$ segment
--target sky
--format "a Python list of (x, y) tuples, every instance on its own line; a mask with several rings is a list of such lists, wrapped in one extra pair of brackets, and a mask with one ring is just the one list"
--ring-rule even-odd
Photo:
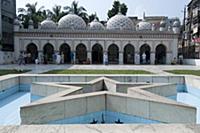
[[(179, 17), (181, 20), (183, 17), (183, 12), (184, 6), (188, 4), (190, 0), (119, 0), (120, 2), (125, 3), (128, 7), (128, 11), (127, 16), (137, 16), (142, 19), (143, 13), (144, 11), (146, 15), (147, 16), (160, 16)], [(106, 20), (107, 18), (107, 11), (112, 8), (112, 5), (114, 0), (77, 0), (75, 1), (79, 1), (79, 5), (84, 6), (87, 10), (88, 14), (94, 13), (96, 12), (98, 17), (102, 20)], [(38, 8), (44, 5), (46, 9), (51, 9), (55, 5), (70, 6), (73, 0), (16, 0), (17, 2), (17, 8), (24, 7), (25, 7), (26, 3), (33, 3), (38, 2)]]

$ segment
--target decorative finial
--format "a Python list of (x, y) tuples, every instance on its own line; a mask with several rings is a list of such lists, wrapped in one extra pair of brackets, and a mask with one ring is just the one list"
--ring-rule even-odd
[(97, 13), (95, 11), (94, 17), (94, 21), (98, 21), (97, 17)]
[(119, 10), (118, 14), (122, 14), (122, 8), (120, 4), (119, 6)]
[(143, 20), (145, 20), (145, 12), (143, 12)]

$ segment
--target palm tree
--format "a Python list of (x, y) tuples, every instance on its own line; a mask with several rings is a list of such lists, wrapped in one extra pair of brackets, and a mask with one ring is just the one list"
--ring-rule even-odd
[(74, 1), (73, 1), (71, 5), (72, 6), (68, 6), (64, 7), (64, 10), (68, 11), (65, 13), (69, 14), (67, 13), (73, 13), (81, 17), (86, 21), (84, 22), (88, 23), (89, 18), (88, 20), (88, 14), (86, 12), (87, 10), (82, 6), (79, 7), (78, 2)]
[(26, 29), (28, 27), (28, 23), (30, 19), (32, 19), (34, 23), (34, 27), (37, 27), (39, 22), (43, 21), (45, 18), (46, 17), (45, 14), (44, 9), (43, 11), (44, 6), (40, 7), (37, 11), (37, 2), (33, 4), (27, 3), (25, 7), (27, 8), (19, 8), (18, 11), (19, 14), (18, 17), (22, 22), (22, 23)]
[(56, 22), (58, 22), (60, 18), (64, 16), (66, 14), (62, 11), (62, 7), (58, 5), (55, 5), (52, 9), (52, 19)]

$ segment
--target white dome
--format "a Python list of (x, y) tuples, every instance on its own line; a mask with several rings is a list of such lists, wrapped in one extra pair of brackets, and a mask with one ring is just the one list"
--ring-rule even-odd
[(137, 24), (138, 28), (138, 30), (143, 31), (147, 30), (148, 31), (152, 30), (152, 24), (143, 20), (144, 21), (142, 21)]
[(96, 19), (89, 24), (89, 29), (94, 30), (104, 30), (105, 28), (103, 24), (101, 23)]
[(20, 25), (21, 24), (18, 18), (15, 18), (14, 21), (14, 25)]
[(166, 23), (167, 24), (165, 20), (162, 20), (160, 23), (160, 27), (166, 27)]
[(47, 19), (41, 22), (41, 29), (56, 29), (57, 27), (56, 23), (49, 18), (47, 18)]
[(58, 24), (58, 28), (63, 29), (72, 29), (79, 30), (84, 29), (86, 28), (86, 24), (84, 20), (80, 17), (74, 14), (70, 14), (66, 15), (59, 20)]
[(118, 14), (114, 16), (115, 17), (110, 18), (107, 24), (107, 29), (112, 30), (132, 30), (134, 29), (134, 25), (133, 21), (129, 18), (121, 14)]
[(29, 25), (33, 25), (34, 23), (32, 19), (29, 20)]
[(173, 27), (180, 27), (180, 21), (176, 20), (175, 22), (174, 20)]

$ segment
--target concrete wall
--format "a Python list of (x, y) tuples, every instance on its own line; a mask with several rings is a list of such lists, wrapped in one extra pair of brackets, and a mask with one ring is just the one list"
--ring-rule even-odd
[(159, 84), (161, 85), (156, 85), (151, 87), (145, 88), (143, 89), (145, 90), (158, 95), (166, 97), (173, 96), (177, 94), (177, 85), (175, 84), (169, 84), (165, 85)]
[(184, 64), (191, 65), (200, 66), (200, 59), (184, 59), (184, 62), (183, 60)]
[(159, 121), (165, 123), (196, 123), (196, 109), (192, 107), (186, 107), (172, 104), (159, 102), (154, 101), (150, 101), (141, 99), (137, 99), (129, 97), (120, 96), (112, 95), (107, 95), (107, 102), (106, 107), (108, 111), (119, 112), (131, 115), (142, 117), (147, 119)]
[[(44, 124), (50, 121), (52, 121), (67, 118), (84, 115), (84, 114), (101, 111), (105, 110), (105, 96), (106, 95), (102, 94), (97, 93), (100, 95), (94, 94), (85, 95), (81, 96), (76, 96), (78, 97), (70, 100), (71, 99), (69, 99), (57, 102), (42, 104), (35, 106), (22, 107), (20, 112), (22, 120), (22, 124)], [(87, 96), (89, 97), (84, 97)]]

